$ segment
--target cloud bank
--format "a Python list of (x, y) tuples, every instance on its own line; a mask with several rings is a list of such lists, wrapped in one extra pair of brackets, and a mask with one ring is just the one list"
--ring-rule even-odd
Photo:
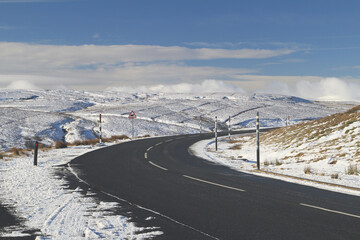
[(320, 81), (314, 82), (302, 81), (296, 84), (296, 90), (299, 96), (310, 99), (324, 100), (333, 101), (360, 101), (360, 83), (356, 82), (348, 81), (336, 78), (326, 78)]
[(25, 80), (17, 80), (12, 82), (5, 88), (8, 89), (20, 89), (24, 90), (35, 89), (39, 89), (39, 88), (30, 82)]
[(113, 88), (107, 89), (112, 91), (127, 92), (131, 92), (154, 93), (189, 93), (193, 94), (216, 93), (246, 93), (243, 89), (237, 87), (230, 84), (227, 84), (222, 81), (212, 80), (205, 80), (200, 83), (196, 84), (184, 83), (177, 84), (163, 85), (162, 84), (158, 85), (135, 87), (132, 88), (128, 87)]
[(292, 95), (304, 98), (313, 100), (336, 101), (360, 101), (360, 84), (359, 80), (353, 79), (326, 78), (325, 78), (311, 81), (309, 80), (301, 80), (292, 85), (290, 84), (278, 81), (274, 81), (269, 84), (265, 90), (267, 92), (278, 93), (288, 95)]
[(290, 54), (295, 50), (287, 49), (268, 50), (266, 49), (240, 49), (236, 50), (204, 48), (194, 49), (184, 47), (174, 46), (169, 47), (148, 45), (114, 45), (110, 46), (94, 45), (69, 46), (47, 45), (35, 45), (23, 43), (4, 42), (0, 42), (0, 61), (11, 69), (16, 70), (19, 63), (28, 70), (39, 70), (41, 67), (47, 69), (74, 69), (85, 68), (89, 69), (100, 68), (110, 68), (116, 65), (132, 62), (140, 62), (171, 61), (194, 60), (227, 59), (251, 59), (268, 58)]
[[(290, 54), (296, 50), (288, 49), (278, 49), (274, 50), (262, 49), (237, 49), (191, 48), (176, 46), (130, 45), (113, 45), (109, 46), (99, 45), (91, 45), (69, 46), (32, 44), (12, 42), (0, 42), (0, 87), (5, 87), (9, 85), (11, 76), (21, 76), (28, 79), (22, 79), (42, 88), (52, 88), (59, 85), (59, 79), (63, 80), (61, 84), (69, 88), (96, 89), (104, 89), (111, 86), (132, 85), (169, 84), (178, 82), (197, 83), (207, 79), (216, 79), (220, 80), (235, 79), (238, 74), (253, 73), (256, 70), (247, 69), (200, 66), (190, 66), (185, 64), (186, 60), (238, 59), (254, 59), (275, 57)], [(45, 77), (49, 80), (44, 81)]]

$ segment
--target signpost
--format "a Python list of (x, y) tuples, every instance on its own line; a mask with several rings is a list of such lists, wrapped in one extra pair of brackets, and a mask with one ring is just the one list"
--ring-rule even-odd
[(132, 126), (132, 140), (134, 137), (134, 120), (136, 117), (136, 115), (134, 111), (132, 110), (130, 113), (128, 118), (131, 120)]

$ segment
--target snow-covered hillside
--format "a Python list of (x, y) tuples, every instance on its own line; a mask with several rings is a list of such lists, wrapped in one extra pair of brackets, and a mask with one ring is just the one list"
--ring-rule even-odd
[[(359, 149), (360, 145), (360, 105), (345, 112), (332, 115), (324, 118), (282, 128), (277, 129), (261, 134), (260, 138), (261, 162), (261, 169), (272, 172), (330, 183), (343, 185), (360, 188), (360, 153)], [(193, 147), (197, 154), (210, 160), (218, 162), (243, 171), (253, 170), (257, 168), (256, 163), (256, 138), (253, 134), (248, 136), (234, 137), (230, 140), (224, 137), (219, 144), (219, 150), (215, 152), (213, 142), (208, 140), (199, 143)]]
[(289, 116), (289, 124), (297, 123), (305, 120), (323, 117), (350, 108), (345, 104), (326, 104), (293, 97), (263, 94), (254, 94), (248, 95), (240, 93), (224, 94), (206, 94), (140, 93), (110, 91), (94, 92), (64, 90), (0, 90), (0, 150), (4, 151), (14, 147), (25, 148), (28, 140), (39, 140), (46, 145), (53, 145), (55, 141), (63, 141), (72, 142), (76, 140), (80, 140), (96, 138), (98, 133), (98, 117), (101, 112), (103, 119), (103, 137), (109, 137), (124, 134), (131, 137), (131, 123), (128, 117), (130, 111), (134, 110), (137, 116), (135, 123), (135, 136), (151, 135), (149, 136), (182, 134), (199, 132), (201, 116), (202, 129), (209, 131), (213, 128), (213, 120), (216, 115), (221, 122), (221, 126), (225, 128), (227, 119), (230, 115), (233, 128), (249, 127), (254, 126), (254, 117), (257, 111), (261, 112), (263, 126), (284, 126)]

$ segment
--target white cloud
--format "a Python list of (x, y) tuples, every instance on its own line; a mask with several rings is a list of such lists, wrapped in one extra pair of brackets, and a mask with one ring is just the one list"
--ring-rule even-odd
[(12, 82), (5, 88), (8, 89), (17, 89), (28, 90), (37, 89), (39, 88), (32, 83), (28, 81), (24, 80), (18, 80), (13, 82)]
[(267, 85), (264, 91), (271, 93), (277, 93), (287, 95), (293, 95), (307, 99), (315, 100), (336, 101), (360, 101), (360, 85), (359, 80), (353, 79), (326, 78), (310, 79), (306, 79), (304, 78), (292, 83), (290, 82), (273, 81)]
[(205, 80), (200, 83), (196, 84), (187, 83), (183, 83), (170, 85), (155, 85), (144, 87), (137, 87), (131, 88), (127, 87), (119, 88), (112, 88), (108, 90), (113, 90), (123, 92), (123, 91), (132, 92), (144, 92), (177, 93), (200, 93), (198, 94), (207, 93), (213, 93), (218, 92), (223, 93), (246, 92), (242, 89), (229, 84), (224, 83), (223, 81), (211, 80)]
[(147, 65), (126, 64), (112, 69), (80, 70), (47, 72), (43, 76), (35, 73), (33, 75), (25, 74), (20, 75), (18, 74), (0, 74), (0, 87), (5, 87), (13, 81), (20, 80), (26, 80), (45, 89), (57, 87), (61, 84), (69, 88), (84, 89), (104, 89), (108, 87), (149, 85), (158, 84), (168, 84), (180, 82), (189, 83), (195, 83), (203, 81), (205, 79), (225, 79), (240, 74), (249, 73), (253, 70), (239, 69), (234, 69), (210, 67), (196, 67), (176, 65), (153, 64)]
[(199, 49), (193, 49), (176, 46), (169, 47), (145, 45), (124, 45), (102, 46), (93, 45), (71, 46), (38, 45), (19, 43), (0, 42), (0, 72), (9, 71), (32, 71), (63, 69), (86, 68), (99, 68), (101, 67), (110, 68), (116, 65), (131, 62), (177, 61), (188, 60), (200, 60), (221, 59), (225, 58), (232, 59), (240, 59), (267, 58), (289, 54), (295, 50), (283, 49), (274, 50), (258, 49), (242, 49), (236, 50), (203, 48)]
[[(42, 88), (51, 88), (61, 85), (71, 88), (84, 89), (103, 89), (114, 86), (125, 85), (169, 84), (178, 82), (189, 83), (199, 83), (205, 79), (228, 80), (237, 79), (239, 75), (253, 73), (257, 71), (246, 69), (213, 67), (201, 66), (187, 66), (180, 62), (187, 60), (205, 60), (227, 58), (235, 58), (239, 59), (248, 58), (269, 58), (289, 54), (295, 50), (287, 49), (270, 50), (264, 49), (240, 49), (236, 50), (203, 48), (194, 49), (176, 46), (169, 47), (146, 45), (120, 45), (104, 46), (92, 45), (70, 46), (30, 44), (11, 42), (0, 42), (0, 87), (6, 87), (10, 84), (9, 79), (24, 80)], [(20, 79), (13, 79), (20, 76)]]
[(26, 76), (34, 84), (43, 88), (51, 88), (58, 85), (61, 78), (61, 84), (68, 87), (83, 88), (105, 88), (110, 86), (147, 84), (181, 82), (195, 83), (208, 79), (226, 80), (236, 78), (238, 74), (254, 73), (254, 70), (200, 66), (187, 66), (178, 62), (187, 59), (244, 58), (263, 58), (291, 53), (291, 50), (257, 50), (245, 49), (237, 50), (215, 49), (192, 49), (178, 46), (170, 47), (143, 45), (131, 45), (99, 46), (93, 45), (71, 46), (38, 45), (19, 43), (0, 42), (0, 88), (8, 85), (10, 76)]
[(296, 91), (299, 96), (306, 98), (319, 100), (348, 101), (360, 101), (360, 83), (358, 82), (348, 80), (344, 80), (336, 78), (326, 78), (316, 82), (303, 81), (296, 83)]

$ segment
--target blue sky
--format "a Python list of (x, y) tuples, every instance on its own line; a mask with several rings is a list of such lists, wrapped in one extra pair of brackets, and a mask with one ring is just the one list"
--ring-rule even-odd
[[(360, 1), (304, 0), (254, 0), (248, 1), (234, 0), (184, 0), (180, 1), (164, 0), (38, 0), (0, 0), (0, 63), (5, 64), (0, 70), (0, 86), (4, 87), (16, 76), (20, 76), (40, 87), (52, 87), (60, 76), (65, 86), (77, 88), (97, 88), (95, 81), (102, 74), (105, 87), (138, 84), (171, 84), (183, 82), (195, 83), (208, 79), (222, 80), (236, 84), (244, 88), (264, 87), (268, 82), (277, 80), (293, 84), (304, 79), (310, 81), (333, 77), (355, 81), (360, 77)], [(145, 61), (141, 58), (143, 49), (135, 49), (127, 54), (138, 57), (131, 58), (109, 56), (110, 61), (105, 60), (111, 46), (118, 46), (121, 56), (124, 46), (146, 46)], [(68, 51), (84, 55), (80, 48), (86, 45), (91, 45), (95, 48), (85, 51), (90, 55), (75, 60), (68, 54), (54, 59), (54, 55)], [(198, 49), (209, 50), (199, 55)], [(42, 80), (34, 81), (35, 76), (39, 76)], [(251, 54), (238, 51), (251, 50)], [(6, 63), (5, 58), (10, 58), (10, 63)], [(85, 81), (90, 73), (91, 80)], [(1, 50), (11, 53), (2, 54)], [(288, 81), (284, 78), (293, 77)], [(19, 48), (24, 56), (19, 54)], [(45, 70), (41, 70), (42, 63)], [(217, 70), (222, 74), (215, 74)]]

